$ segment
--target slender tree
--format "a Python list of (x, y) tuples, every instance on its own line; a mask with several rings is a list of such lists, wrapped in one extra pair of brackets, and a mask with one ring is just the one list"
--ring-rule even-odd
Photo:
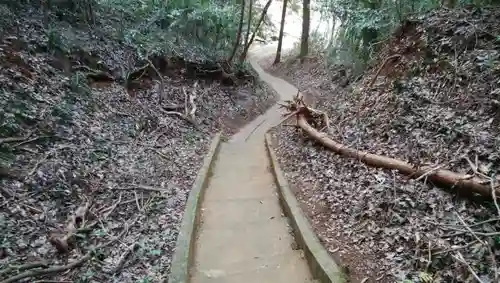
[(252, 36), (246, 45), (243, 52), (240, 57), (240, 62), (242, 62), (245, 60), (249, 49), (254, 40), (257, 33), (263, 21), (272, 2), (272, 0), (268, 0), (268, 1), (265, 6), (260, 17), (256, 27), (253, 33), (252, 32)]
[(246, 32), (244, 46), (248, 45), (249, 38), (251, 30), (252, 17), (253, 7), (253, 0), (250, 0), (249, 3), (248, 19), (247, 24), (247, 28)]
[(228, 63), (231, 64), (232, 64), (233, 59), (241, 42), (241, 37), (243, 26), (244, 21), (245, 5), (245, 0), (242, 0), (240, 15), (240, 20), (237, 34), (236, 41), (234, 45), (233, 49), (229, 58), (228, 59)]
[(327, 47), (325, 48), (330, 49), (334, 46), (333, 45), (335, 38), (335, 31), (336, 19), (335, 15), (332, 15), (332, 22), (330, 32), (328, 43)]
[(303, 0), (303, 14), (301, 42), (300, 52), (299, 56), (302, 63), (308, 54), (309, 44), (309, 40), (310, 18), (310, 0)]
[(279, 63), (281, 59), (282, 43), (283, 43), (284, 29), (286, 15), (287, 5), (288, 0), (283, 0), (283, 4), (281, 20), (280, 27), (278, 43), (276, 55), (275, 59), (273, 63), (273, 64), (277, 64)]

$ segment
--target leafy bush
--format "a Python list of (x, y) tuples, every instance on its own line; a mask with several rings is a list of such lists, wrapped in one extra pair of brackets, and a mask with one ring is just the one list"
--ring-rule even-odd
[(122, 22), (122, 27), (115, 32), (126, 43), (139, 49), (142, 56), (149, 55), (153, 53), (166, 53), (196, 60), (211, 60), (227, 56), (235, 40), (239, 19), (239, 8), (237, 3), (222, 3), (218, 1), (187, 1), (129, 0), (102, 0), (98, 3), (103, 11), (109, 11), (127, 20)]

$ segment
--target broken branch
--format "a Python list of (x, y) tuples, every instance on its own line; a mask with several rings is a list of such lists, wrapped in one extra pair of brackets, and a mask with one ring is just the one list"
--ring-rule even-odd
[(129, 186), (128, 187), (116, 188), (113, 189), (124, 190), (134, 190), (139, 189), (143, 190), (160, 192), (164, 192), (167, 190), (160, 188), (158, 188), (150, 186), (138, 184), (125, 184)]
[(293, 101), (289, 102), (285, 107), (290, 113), (297, 112), (298, 126), (308, 135), (326, 148), (336, 153), (348, 158), (356, 159), (371, 167), (395, 170), (402, 174), (417, 180), (421, 176), (427, 174), (426, 178), (437, 184), (457, 189), (468, 194), (475, 193), (490, 198), (492, 197), (491, 186), (485, 180), (475, 176), (469, 176), (442, 169), (425, 168), (416, 168), (413, 165), (399, 159), (391, 158), (354, 149), (333, 140), (323, 133), (314, 128), (311, 124), (317, 124), (315, 117), (318, 111), (308, 107), (300, 97), (296, 96)]
[(96, 251), (104, 248), (111, 245), (119, 239), (123, 237), (129, 231), (127, 226), (122, 233), (118, 236), (113, 238), (107, 242), (96, 247), (87, 253), (82, 257), (66, 265), (54, 266), (44, 269), (40, 269), (30, 270), (11, 277), (4, 280), (0, 282), (1, 283), (10, 283), (18, 281), (27, 278), (35, 277), (37, 276), (50, 274), (62, 272), (67, 270), (72, 269), (81, 265), (87, 261), (92, 258)]
[(44, 261), (40, 261), (38, 262), (34, 262), (21, 265), (18, 266), (14, 265), (8, 267), (4, 269), (0, 270), (0, 275), (2, 275), (10, 273), (14, 271), (18, 271), (19, 272), (35, 268), (46, 267), (48, 266), (48, 263)]
[(130, 245), (122, 255), (121, 255), (117, 265), (116, 266), (112, 271), (112, 272), (110, 273), (115, 274), (119, 273), (124, 266), (125, 263), (130, 254), (138, 247), (138, 243), (134, 242), (134, 243)]
[(71, 244), (72, 239), (75, 234), (77, 230), (83, 226), (85, 221), (85, 217), (91, 205), (91, 201), (87, 201), (85, 204), (77, 208), (74, 214), (69, 217), (67, 226), (66, 227), (66, 234), (62, 236), (57, 236), (53, 235), (49, 237), (49, 242), (61, 253), (65, 253), (69, 251)]

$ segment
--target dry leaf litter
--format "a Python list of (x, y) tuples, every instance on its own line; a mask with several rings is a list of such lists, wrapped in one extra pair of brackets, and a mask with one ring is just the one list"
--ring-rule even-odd
[[(332, 124), (328, 132), (332, 138), (350, 147), (404, 160), (418, 166), (432, 166), (472, 175), (477, 173), (491, 178), (495, 187), (500, 163), (500, 138), (498, 134), (498, 110), (500, 90), (500, 10), (467, 8), (459, 10), (439, 10), (422, 17), (408, 20), (384, 45), (360, 79), (356, 80), (350, 69), (343, 66), (324, 66), (324, 58), (312, 58), (302, 65), (293, 58), (268, 70), (288, 80), (314, 101), (313, 106), (328, 113)], [(355, 160), (346, 159), (325, 150), (291, 127), (281, 127), (272, 134), (280, 162), (315, 230), (327, 249), (340, 263), (352, 282), (463, 282), (498, 282), (500, 253), (500, 214), (493, 202), (472, 196), (457, 196), (453, 191), (437, 188), (425, 180), (411, 180), (394, 172), (370, 168)]]
[[(40, 11), (33, 10), (24, 12), (0, 32), (0, 150), (2, 161), (0, 169), (0, 282), (23, 272), (23, 263), (39, 263), (40, 268), (30, 267), (34, 271), (74, 263), (91, 254), (90, 259), (75, 267), (50, 274), (26, 278), (20, 282), (51, 279), (60, 282), (162, 282), (168, 278), (170, 264), (186, 200), (214, 133), (222, 130), (227, 136), (275, 102), (275, 94), (259, 83), (247, 82), (238, 86), (225, 86), (215, 81), (195, 81), (182, 75), (183, 70), (163, 78), (163, 88), (160, 80), (143, 79), (133, 91), (127, 91), (122, 81), (89, 83), (86, 76), (71, 70), (75, 65), (86, 71), (96, 68), (115, 74), (123, 70), (134, 50), (95, 31), (78, 30), (61, 22), (57, 31), (70, 51), (67, 57), (50, 48), (51, 40), (42, 24), (43, 16)], [(191, 95), (196, 108), (193, 121), (168, 113), (174, 105), (184, 115), (184, 108), (192, 112)], [(20, 137), (16, 142), (10, 137)]]

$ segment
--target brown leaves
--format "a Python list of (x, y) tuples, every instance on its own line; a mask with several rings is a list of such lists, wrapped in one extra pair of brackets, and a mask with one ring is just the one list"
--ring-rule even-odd
[[(413, 24), (396, 38), (389, 39), (360, 81), (352, 85), (353, 90), (336, 86), (346, 75), (337, 73), (343, 66), (326, 66), (322, 63), (298, 65), (287, 63), (275, 67), (305, 93), (313, 94), (317, 103), (315, 107), (326, 111), (331, 116), (332, 139), (352, 148), (407, 161), (415, 166), (428, 169), (417, 182), (403, 178), (391, 171), (368, 168), (354, 160), (347, 160), (316, 147), (310, 140), (287, 129), (281, 129), (276, 133), (280, 157), (292, 182), (297, 183), (297, 195), (307, 209), (316, 230), (331, 251), (340, 248), (335, 254), (351, 265), (354, 278), (360, 281), (366, 276), (389, 276), (388, 281), (418, 278), (419, 272), (425, 270), (433, 275), (434, 280), (468, 282), (475, 280), (470, 270), (474, 270), (481, 278), (495, 280), (492, 261), (488, 251), (463, 226), (452, 213), (456, 210), (481, 238), (494, 248), (500, 222), (492, 218), (498, 214), (495, 203), (474, 202), (453, 196), (433, 186), (427, 177), (436, 170), (447, 168), (466, 177), (477, 176), (486, 181), (492, 179), (495, 185), (500, 162), (497, 145), (499, 141), (496, 89), (500, 86), (495, 66), (500, 62), (498, 44), (488, 33), (498, 29), (498, 9), (469, 10), (468, 9), (435, 11)], [(395, 54), (403, 54), (389, 68), (385, 68), (376, 76), (384, 60)], [(462, 157), (470, 157), (471, 163)], [(463, 263), (462, 257), (471, 268)]]

